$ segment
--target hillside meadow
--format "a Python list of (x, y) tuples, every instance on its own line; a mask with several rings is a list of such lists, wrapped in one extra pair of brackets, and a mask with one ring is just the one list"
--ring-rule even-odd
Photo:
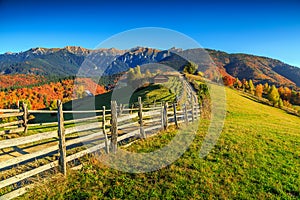
[[(300, 179), (299, 175), (300, 165), (300, 132), (299, 128), (300, 118), (286, 113), (282, 110), (258, 103), (239, 92), (226, 88), (227, 98), (227, 114), (223, 130), (217, 144), (207, 157), (203, 159), (199, 157), (200, 148), (209, 124), (208, 120), (202, 119), (199, 125), (199, 129), (193, 142), (188, 150), (174, 163), (158, 171), (136, 174), (121, 172), (107, 167), (91, 156), (85, 162), (82, 169), (70, 172), (67, 178), (57, 175), (50, 179), (44, 180), (39, 180), (38, 186), (18, 199), (175, 199), (265, 199), (269, 198), (294, 199), (300, 199)], [(149, 152), (162, 147), (170, 141), (177, 132), (171, 128), (168, 132), (159, 132), (157, 136), (135, 142), (131, 146), (122, 148), (134, 152)]]

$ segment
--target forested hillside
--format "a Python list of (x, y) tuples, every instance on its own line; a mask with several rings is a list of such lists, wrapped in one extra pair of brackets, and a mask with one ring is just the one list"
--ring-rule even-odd
[(33, 48), (27, 51), (18, 53), (8, 53), (0, 55), (0, 72), (3, 74), (36, 74), (46, 76), (56, 75), (59, 76), (75, 76), (80, 68), (83, 67), (85, 75), (90, 76), (112, 75), (126, 71), (130, 68), (149, 63), (159, 63), (169, 65), (175, 69), (181, 71), (188, 60), (192, 61), (198, 65), (200, 71), (204, 72), (208, 77), (212, 77), (212, 68), (217, 67), (223, 77), (227, 76), (229, 77), (243, 79), (252, 79), (254, 83), (265, 83), (293, 87), (300, 86), (300, 69), (275, 59), (247, 54), (231, 54), (220, 51), (208, 49), (188, 49), (184, 50), (174, 48), (166, 50), (161, 50), (144, 47), (138, 47), (126, 50), (110, 49), (101, 49), (91, 50), (80, 47), (67, 47), (63, 48), (54, 48), (50, 49), (44, 48)]
[[(77, 83), (74, 85), (74, 79), (70, 79), (66, 78), (59, 81), (46, 83), (35, 86), (29, 87), (21, 87), (6, 89), (0, 92), (0, 108), (13, 108), (17, 106), (17, 102), (23, 102), (27, 103), (30, 109), (56, 108), (56, 100), (60, 99), (64, 102), (70, 101), (70, 100), (83, 97), (86, 95), (86, 91), (88, 91), (95, 95), (101, 94), (105, 92), (105, 88), (97, 84), (89, 78), (80, 78), (76, 79)], [(74, 91), (74, 86), (76, 90), (76, 94)], [(35, 76), (29, 76), (32, 78)], [(3, 78), (2, 76), (2, 81), (4, 81)]]

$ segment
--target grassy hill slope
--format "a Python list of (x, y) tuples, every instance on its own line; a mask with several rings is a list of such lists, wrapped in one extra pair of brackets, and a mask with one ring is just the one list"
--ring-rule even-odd
[[(158, 171), (141, 174), (131, 174), (117, 171), (104, 166), (96, 160), (91, 158), (80, 171), (71, 172), (66, 179), (58, 175), (50, 181), (46, 181), (29, 193), (21, 199), (45, 199), (49, 198), (60, 199), (91, 199), (95, 198), (120, 199), (156, 199), (165, 198), (170, 199), (177, 198), (192, 199), (209, 198), (213, 199), (218, 198), (240, 198), (244, 199), (253, 198), (257, 199), (270, 198), (300, 199), (300, 179), (299, 175), (300, 165), (300, 131), (299, 126), (300, 118), (290, 115), (279, 109), (260, 104), (237, 92), (227, 88), (227, 115), (223, 131), (216, 146), (210, 154), (204, 159), (199, 158), (199, 151), (209, 123), (206, 119), (201, 121), (195, 140), (185, 154), (173, 164)], [(139, 141), (125, 149), (136, 152), (148, 152), (161, 147), (174, 137), (174, 129), (143, 141)]]
[[(129, 102), (127, 102), (122, 98), (117, 99), (118, 104), (121, 103), (125, 103), (128, 107), (128, 103), (130, 104), (136, 103), (139, 96), (142, 97), (142, 100), (145, 105), (151, 104), (152, 106), (155, 100), (156, 102), (169, 101), (174, 101), (176, 95), (176, 91), (172, 91), (172, 88), (164, 87), (163, 85), (153, 84), (155, 85), (150, 85), (146, 87), (141, 88), (135, 91), (133, 91)], [(76, 110), (93, 110), (94, 108), (97, 110), (102, 110), (103, 106), (106, 106), (107, 109), (110, 109), (110, 103), (112, 96), (112, 92), (108, 92), (92, 97), (87, 97), (67, 102), (63, 105), (63, 110), (72, 110), (73, 107), (75, 111)], [(52, 122), (57, 121), (57, 116), (52, 114), (35, 114), (35, 118), (33, 122), (35, 123), (39, 123)], [(125, 94), (126, 97), (126, 93), (131, 92), (131, 90), (127, 88), (123, 88), (118, 91), (118, 94)], [(64, 114), (65, 120), (69, 120), (73, 119), (73, 114)], [(85, 114), (77, 115), (77, 117), (89, 117), (94, 116), (94, 113), (90, 114)]]

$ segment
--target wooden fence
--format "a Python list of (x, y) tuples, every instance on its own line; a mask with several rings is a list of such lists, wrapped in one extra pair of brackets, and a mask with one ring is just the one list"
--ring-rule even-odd
[[(0, 197), (0, 200), (5, 199), (12, 199), (25, 193), (28, 188), (33, 187), (33, 183), (30, 183), (29, 179), (52, 169), (56, 169), (64, 175), (67, 175), (67, 163), (76, 160), (83, 156), (103, 149), (107, 153), (116, 153), (120, 142), (129, 139), (145, 138), (161, 129), (167, 129), (171, 123), (178, 127), (183, 123), (189, 123), (197, 119), (200, 115), (199, 105), (192, 100), (180, 107), (174, 103), (163, 103), (159, 106), (152, 106), (144, 107), (140, 97), (138, 97), (138, 108), (127, 108), (122, 105), (118, 106), (116, 101), (112, 101), (110, 110), (103, 107), (103, 110), (83, 111), (67, 111), (63, 110), (61, 101), (57, 101), (58, 109), (54, 111), (28, 110), (25, 103), (21, 109), (4, 109), (0, 110), (0, 118), (17, 117), (18, 121), (4, 123), (0, 124), (1, 128), (15, 126), (17, 127), (0, 131), (0, 135), (8, 135), (12, 133), (27, 132), (32, 126), (36, 126), (39, 124), (28, 124), (28, 118), (29, 114), (40, 113), (57, 113), (57, 122), (45, 123), (43, 125), (55, 126), (57, 130), (50, 131), (9, 139), (0, 140), (0, 149), (3, 151), (14, 147), (25, 148), (28, 146), (41, 146), (39, 150), (13, 157), (0, 162), (0, 167), (1, 173), (23, 165), (27, 165), (38, 159), (57, 154), (57, 159), (48, 161), (47, 163), (16, 175), (5, 178), (2, 177), (0, 183), (0, 190), (11, 186), (9, 192)], [(97, 113), (99, 116), (64, 121), (64, 113)], [(68, 153), (73, 149), (75, 149), (83, 143), (89, 144), (86, 149)], [(67, 123), (77, 123), (76, 126), (66, 128)], [(42, 146), (47, 142), (56, 144)], [(95, 145), (90, 141), (97, 141)], [(76, 137), (69, 137), (74, 135), (75, 133)]]

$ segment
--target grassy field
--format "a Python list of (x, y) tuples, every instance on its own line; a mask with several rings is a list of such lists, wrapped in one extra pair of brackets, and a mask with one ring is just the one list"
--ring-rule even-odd
[[(153, 104), (155, 100), (156, 102), (167, 101), (174, 101), (176, 95), (168, 88), (161, 85), (153, 84), (155, 85), (150, 85), (146, 87), (141, 88), (138, 90), (134, 91), (130, 98), (129, 102), (125, 102), (125, 100), (121, 98), (117, 98), (117, 103), (123, 103), (130, 104), (137, 102), (138, 97), (141, 96), (144, 104)], [(94, 98), (88, 97), (81, 99), (71, 101), (64, 104), (63, 107), (64, 110), (72, 110), (72, 103), (74, 103), (75, 110), (91, 110), (95, 109), (98, 110), (102, 110), (103, 105), (108, 109), (110, 109), (110, 103), (112, 96), (112, 92), (108, 92), (100, 95), (95, 96)], [(56, 114), (35, 114), (34, 123), (53, 122), (58, 120)], [(64, 114), (65, 120), (69, 120), (73, 119), (73, 114)], [(88, 114), (82, 114), (82, 117), (89, 117), (94, 115)], [(124, 94), (131, 89), (124, 88)], [(122, 94), (123, 91), (119, 91), (118, 93)]]
[[(157, 171), (147, 173), (133, 174), (118, 171), (108, 168), (91, 157), (81, 170), (71, 172), (66, 179), (58, 175), (50, 180), (40, 181), (40, 185), (19, 199), (145, 199), (223, 199), (264, 199), (269, 198), (300, 199), (300, 179), (299, 175), (300, 167), (300, 131), (299, 126), (300, 118), (292, 115), (286, 114), (285, 111), (258, 103), (231, 89), (226, 89), (227, 95), (227, 114), (223, 131), (215, 147), (205, 159), (199, 158), (199, 152), (209, 124), (209, 120), (202, 120), (195, 138), (190, 147), (181, 158), (169, 166)], [(134, 152), (148, 152), (160, 148), (169, 142), (175, 135), (174, 128), (168, 131), (160, 133), (156, 136), (143, 141), (139, 141), (125, 149)]]

